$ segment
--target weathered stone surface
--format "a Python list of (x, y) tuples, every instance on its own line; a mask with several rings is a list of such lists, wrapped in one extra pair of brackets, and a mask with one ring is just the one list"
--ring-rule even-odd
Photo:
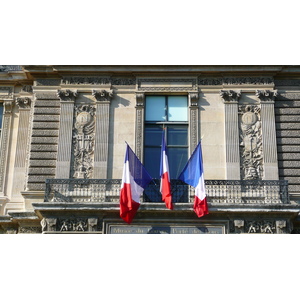
[(300, 106), (300, 101), (296, 100), (286, 100), (284, 101), (275, 101), (275, 108), (299, 108)]
[(28, 176), (28, 182), (29, 182), (33, 183), (31, 182), (41, 183), (45, 182), (46, 179), (50, 178), (54, 178), (54, 175), (40, 175), (36, 176), (30, 175), (32, 176)]
[(300, 161), (283, 161), (279, 160), (278, 163), (278, 167), (281, 168), (300, 168)]
[(28, 185), (27, 186), (30, 191), (44, 191), (46, 186), (45, 183), (28, 183)]
[(56, 92), (36, 92), (36, 99), (49, 99), (54, 100), (59, 99)]
[(297, 115), (276, 115), (275, 117), (275, 121), (278, 122), (299, 122), (299, 116)]
[(34, 115), (33, 121), (36, 122), (59, 122), (60, 118), (60, 116), (58, 115)]
[(37, 86), (59, 86), (60, 84), (61, 79), (57, 78), (59, 79), (52, 79), (46, 78), (44, 79), (36, 79), (35, 83), (36, 83)]
[(60, 107), (60, 101), (58, 100), (36, 100), (35, 105), (35, 107)]
[(56, 159), (57, 155), (57, 153), (55, 152), (31, 152), (30, 157), (32, 159)]
[[(276, 129), (279, 130), (300, 130), (300, 123), (295, 123), (292, 122), (288, 123), (277, 123), (276, 125)], [(300, 118), (299, 116), (299, 120), (300, 122)]]
[(39, 136), (43, 137), (44, 135), (44, 137), (51, 136), (49, 137), (54, 137), (58, 136), (58, 130), (33, 130), (32, 132), (32, 136), (35, 137)]
[(34, 112), (36, 114), (41, 114), (45, 115), (44, 114), (48, 115), (51, 114), (56, 115), (60, 114), (60, 108), (46, 107), (35, 107)]
[(58, 137), (32, 137), (31, 142), (33, 144), (57, 144), (58, 142)]
[(300, 144), (299, 146), (283, 145), (279, 145), (277, 146), (278, 152), (278, 153), (283, 152), (287, 153), (298, 152), (300, 153)]
[(30, 160), (29, 165), (29, 167), (55, 167), (56, 165), (56, 160)]
[(33, 129), (59, 129), (59, 122), (47, 122), (49, 123), (43, 122), (33, 122)]
[(277, 137), (292, 137), (299, 138), (300, 136), (300, 130), (279, 130), (281, 131), (277, 131)]
[(42, 145), (36, 144), (32, 144), (31, 147), (31, 151), (34, 152), (47, 152), (51, 151), (56, 152), (58, 147), (57, 145), (50, 145), (46, 144)]
[(276, 108), (276, 112), (277, 114), (286, 115), (299, 115), (300, 113), (300, 108), (278, 108), (277, 110)]
[(29, 175), (35, 175), (44, 174), (51, 175), (55, 175), (55, 168), (50, 168), (41, 167), (37, 168), (30, 168), (29, 171)]
[(277, 137), (277, 144), (280, 145), (300, 145), (300, 139), (298, 138), (291, 138), (283, 137), (285, 138)]
[(280, 176), (293, 176), (291, 177), (295, 176), (299, 176), (300, 179), (300, 169), (294, 168), (296, 169), (290, 169), (284, 168), (286, 169), (280, 169)]
[(285, 180), (288, 180), (289, 184), (300, 184), (300, 177), (287, 177), (286, 175)]
[(292, 193), (299, 193), (300, 191), (300, 185), (296, 185), (290, 184), (289, 187), (289, 192)]
[(298, 153), (278, 153), (278, 160), (300, 160), (300, 152)]

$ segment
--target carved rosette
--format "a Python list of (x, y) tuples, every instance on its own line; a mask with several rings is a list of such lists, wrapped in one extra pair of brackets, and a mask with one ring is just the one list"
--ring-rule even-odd
[(260, 115), (260, 106), (252, 105), (239, 106), (240, 122), (239, 121), (240, 140), (241, 167), (242, 170), (241, 175), (242, 179), (246, 180), (257, 179), (262, 179), (263, 171), (262, 137), (262, 133)]
[(73, 136), (72, 167), (72, 172), (71, 176), (74, 178), (90, 178), (93, 171), (94, 151), (95, 127), (95, 107), (91, 105), (80, 105), (75, 107)]
[(31, 104), (31, 99), (28, 97), (21, 97), (16, 99), (16, 103), (19, 107), (20, 109), (23, 108), (21, 109), (26, 109), (30, 108)]
[(92, 91), (92, 95), (94, 96), (97, 101), (103, 102), (105, 101), (110, 102), (111, 98), (112, 100), (113, 95), (113, 91), (111, 90), (104, 90), (104, 89), (99, 91), (95, 90)]
[(225, 103), (228, 102), (228, 103), (233, 102), (238, 102), (238, 98), (239, 99), (241, 95), (241, 91), (225, 90), (221, 90), (220, 93), (221, 98), (223, 99)]
[(60, 99), (62, 101), (75, 101), (75, 97), (76, 98), (78, 94), (77, 95), (77, 91), (72, 91), (68, 89), (66, 90), (59, 90), (57, 91), (57, 95)]
[(256, 90), (256, 96), (262, 101), (274, 101), (277, 95), (278, 95), (277, 90), (269, 91), (271, 90)]

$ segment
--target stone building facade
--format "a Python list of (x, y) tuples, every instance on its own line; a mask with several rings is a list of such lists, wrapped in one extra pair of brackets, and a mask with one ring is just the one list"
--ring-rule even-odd
[[(0, 113), (1, 117), (0, 168), (0, 233), (276, 233), (298, 233), (300, 229), (300, 102), (300, 67), (296, 66), (59, 66), (26, 65), (22, 66), (0, 66)], [(129, 227), (119, 216), (119, 195), (125, 151), (125, 141), (129, 144), (139, 158), (151, 172), (154, 179), (142, 195), (142, 204), (133, 222)], [(192, 208), (194, 189), (175, 179), (201, 138), (202, 144), (209, 214), (198, 219)], [(160, 145), (158, 141), (162, 128), (166, 129), (170, 154), (169, 162), (171, 170), (174, 210), (168, 210), (160, 199), (158, 177), (158, 155)]]

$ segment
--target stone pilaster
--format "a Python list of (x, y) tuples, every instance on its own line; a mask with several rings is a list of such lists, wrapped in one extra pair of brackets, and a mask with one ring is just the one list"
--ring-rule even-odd
[(30, 126), (30, 122), (31, 98), (27, 97), (20, 97), (16, 99), (16, 103), (19, 108), (19, 120), (16, 149), (14, 171), (13, 179), (12, 196), (12, 200), (17, 200), (13, 202), (18, 202), (18, 204), (12, 203), (12, 202), (7, 205), (7, 210), (14, 209), (22, 209), (24, 200), (20, 192), (20, 191), (24, 191), (25, 186), (26, 172), (26, 162), (28, 139), (28, 133)]
[(113, 96), (113, 90), (93, 90), (92, 93), (96, 100), (96, 116), (95, 139), (94, 166), (93, 178), (102, 179), (107, 179), (108, 150), (109, 127), (110, 111), (110, 102)]
[(145, 96), (144, 92), (136, 92), (136, 118), (135, 139), (135, 152), (138, 158), (141, 160), (143, 159), (143, 155), (144, 135), (144, 118), (145, 100)]
[(74, 102), (77, 95), (77, 91), (63, 90), (58, 90), (57, 95), (60, 99), (61, 108), (60, 117), (60, 126), (58, 142), (58, 151), (56, 171), (56, 178), (69, 178), (70, 174), (71, 159), (72, 143), (73, 116), (74, 112)]
[(199, 110), (198, 106), (199, 94), (198, 92), (189, 92), (189, 143), (189, 155), (191, 155), (198, 144), (199, 140)]
[(7, 171), (8, 160), (7, 157), (9, 145), (9, 140), (11, 128), (12, 118), (13, 99), (4, 99), (3, 105), (4, 107), (2, 130), (1, 136), (0, 151), (1, 155), (0, 156), (0, 197), (6, 196), (5, 185), (5, 178)]
[(257, 90), (256, 95), (261, 101), (261, 115), (262, 137), (263, 156), (264, 172), (264, 180), (278, 180), (278, 166), (277, 151), (276, 134), (275, 119), (274, 104), (274, 100), (277, 94), (276, 90), (272, 91), (264, 90)]
[(238, 100), (242, 93), (239, 91), (236, 92), (231, 90), (221, 90), (220, 95), (224, 102), (225, 106), (225, 128), (226, 150), (226, 176), (227, 180), (240, 180), (240, 165), (239, 142), (239, 138), (238, 115)]

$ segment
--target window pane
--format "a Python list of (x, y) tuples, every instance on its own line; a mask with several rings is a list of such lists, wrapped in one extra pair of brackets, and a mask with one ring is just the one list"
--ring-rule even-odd
[(162, 137), (162, 127), (158, 126), (151, 126), (147, 125), (145, 129), (145, 146), (159, 146), (161, 145)]
[(188, 114), (187, 101), (187, 97), (185, 96), (169, 96), (168, 99), (168, 120), (171, 121), (188, 121)]
[(168, 148), (168, 155), (169, 163), (170, 175), (172, 179), (177, 179), (184, 167), (187, 162), (188, 158), (188, 149), (186, 148)]
[(145, 147), (144, 151), (144, 155), (145, 159), (144, 160), (144, 165), (146, 169), (153, 178), (159, 178), (160, 176), (160, 155), (161, 151), (160, 147), (156, 148), (149, 148)]
[(165, 97), (163, 96), (147, 96), (146, 99), (146, 113), (145, 120), (148, 121), (166, 121), (166, 119), (165, 114), (166, 116), (165, 109)]
[(173, 127), (168, 127), (168, 131), (167, 142), (168, 145), (178, 145), (187, 146), (188, 144), (188, 135), (187, 126), (171, 126)]

